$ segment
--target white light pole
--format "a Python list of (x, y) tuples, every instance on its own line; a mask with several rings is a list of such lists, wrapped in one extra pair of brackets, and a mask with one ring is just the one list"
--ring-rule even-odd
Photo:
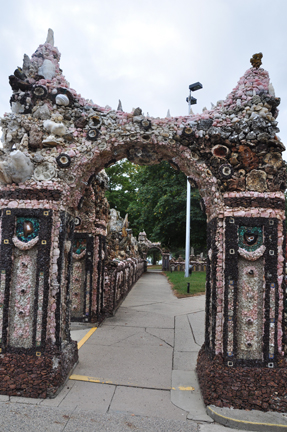
[[(189, 267), (190, 245), (190, 201), (191, 187), (189, 182), (187, 178), (187, 191), (186, 212), (186, 234), (185, 255), (185, 277), (189, 277)], [(190, 111), (191, 107), (192, 104), (196, 104), (197, 100), (193, 97), (191, 95), (191, 91), (195, 91), (200, 89), (202, 88), (202, 84), (198, 82), (197, 83), (191, 84), (189, 87), (190, 92), (189, 97), (185, 98), (188, 103), (188, 115), (190, 115)]]
[(185, 277), (189, 277), (189, 265), (190, 245), (190, 193), (191, 189), (189, 181), (187, 179), (187, 193), (186, 212), (186, 236), (185, 255)]

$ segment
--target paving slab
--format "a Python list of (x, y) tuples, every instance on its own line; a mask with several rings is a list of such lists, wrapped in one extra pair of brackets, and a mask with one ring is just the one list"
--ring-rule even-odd
[(51, 399), (42, 399), (41, 402), (41, 406), (52, 407), (58, 407), (65, 398), (67, 395), (71, 390), (75, 384), (75, 381), (69, 380), (68, 379), (65, 385), (56, 397)]
[(199, 421), (213, 422), (212, 418), (206, 414), (206, 408), (202, 399), (196, 373), (193, 371), (180, 371), (172, 370), (172, 388), (176, 390), (171, 390), (171, 400), (173, 404), (188, 412), (188, 419)]
[(169, 389), (171, 385), (172, 348), (166, 345), (160, 346), (152, 346), (148, 345), (142, 346), (136, 346), (130, 345), (129, 349), (125, 346), (112, 346), (94, 345), (86, 343), (80, 350), (79, 363), (73, 373), (77, 375), (84, 375), (98, 378), (102, 381), (110, 381), (111, 383), (127, 385), (135, 385), (141, 387), (145, 387), (163, 389)]
[[(193, 311), (192, 304), (191, 302), (180, 302), (185, 299), (180, 299), (174, 298), (172, 301), (153, 304), (149, 305), (137, 306), (133, 307), (138, 311), (151, 313), (166, 316), (166, 317), (184, 315)], [(193, 305), (195, 312), (201, 310), (197, 304), (197, 306)]]
[(170, 328), (174, 328), (174, 316), (170, 314), (161, 314), (157, 309), (157, 305), (152, 305), (150, 306), (146, 306), (147, 310), (137, 310), (140, 308), (129, 308), (122, 306), (114, 317), (109, 318), (105, 321), (104, 325), (116, 325), (123, 326), (127, 325), (130, 327), (144, 327)]
[(164, 340), (160, 339), (154, 335), (150, 334), (148, 330), (143, 329), (139, 329), (137, 333), (130, 336), (126, 338), (121, 340), (113, 345), (115, 347), (132, 345), (135, 346), (147, 346), (145, 345), (152, 346), (164, 346), (172, 348), (171, 344), (167, 344)]
[(177, 370), (194, 371), (196, 367), (197, 359), (198, 355), (198, 351), (190, 352), (192, 351), (184, 352), (178, 351), (174, 351), (173, 366), (173, 370)]
[(150, 334), (151, 334), (160, 340), (173, 347), (174, 345), (174, 330), (172, 329), (166, 329), (150, 328), (150, 327), (145, 331)]
[(195, 342), (200, 347), (203, 345), (205, 337), (205, 311), (201, 311), (196, 313), (188, 314), (187, 316), (191, 327)]
[(85, 345), (92, 345), (96, 346), (101, 345), (110, 346), (114, 344), (124, 340), (129, 337), (137, 334), (142, 331), (141, 327), (118, 326), (116, 325), (111, 326), (103, 325), (97, 329), (90, 338), (86, 341)]
[(191, 329), (188, 319), (186, 315), (181, 315), (183, 316), (176, 316), (175, 319), (175, 345), (174, 347), (175, 351), (199, 351), (200, 347), (195, 343)]
[(91, 328), (90, 327), (88, 328), (72, 330), (71, 333), (71, 337), (74, 341), (78, 342), (89, 332)]
[(126, 413), (137, 415), (145, 415), (151, 417), (158, 417), (181, 420), (185, 420), (188, 413), (174, 406), (171, 402), (170, 397), (170, 393), (166, 391), (154, 390), (137, 388), (117, 387), (116, 391), (109, 410), (109, 413), (117, 412)]
[(61, 408), (66, 408), (74, 410), (79, 410), (83, 411), (88, 410), (98, 413), (106, 413), (109, 407), (115, 391), (115, 386), (109, 385), (76, 381), (70, 392), (67, 395), (62, 401), (59, 406)]

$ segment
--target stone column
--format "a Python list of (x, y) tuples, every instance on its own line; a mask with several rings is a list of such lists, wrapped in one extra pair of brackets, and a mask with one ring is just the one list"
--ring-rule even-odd
[(266, 193), (246, 192), (241, 194), (225, 193), (224, 200), (226, 207), (222, 216), (209, 222), (208, 227), (208, 257), (206, 295), (206, 318), (205, 345), (199, 354), (198, 365), (198, 375), (206, 404), (229, 405), (236, 408), (286, 410), (287, 406), (285, 395), (285, 381), (287, 373), (283, 342), (284, 308), (285, 289), (283, 280), (284, 268), (284, 196), (283, 192)]
[[(59, 208), (60, 191), (29, 189), (3, 187), (0, 194), (1, 217), (0, 300), (0, 321), (1, 377), (8, 376), (9, 380), (1, 379), (0, 390), (2, 394), (36, 397), (54, 396), (57, 390), (64, 382), (70, 370), (77, 360), (77, 344), (70, 339), (69, 297), (71, 258), (71, 243), (74, 227), (73, 217), (66, 211)], [(23, 362), (26, 366), (24, 379), (23, 377)], [(6, 198), (12, 195), (13, 199)], [(11, 362), (14, 366), (11, 370)]]
[(170, 254), (168, 253), (162, 253), (162, 271), (169, 271), (169, 258)]

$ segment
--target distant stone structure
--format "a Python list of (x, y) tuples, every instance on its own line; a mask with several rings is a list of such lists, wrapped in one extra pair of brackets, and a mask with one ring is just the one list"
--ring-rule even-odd
[[(36, 397), (52, 397), (64, 382), (77, 359), (77, 344), (71, 340), (69, 328), (71, 313), (88, 314), (92, 319), (94, 312), (111, 311), (128, 285), (127, 280), (133, 280), (131, 267), (125, 267), (123, 272), (105, 274), (107, 209), (98, 175), (106, 167), (125, 157), (137, 164), (153, 165), (165, 160), (194, 181), (201, 195), (207, 217), (207, 262), (205, 343), (199, 354), (197, 371), (205, 403), (238, 408), (287, 411), (286, 387), (287, 375), (284, 306), (286, 299), (284, 276), (284, 236), (286, 169), (281, 153), (285, 149), (278, 136), (277, 116), (280, 99), (276, 97), (267, 72), (257, 64), (246, 72), (226, 99), (201, 114), (160, 119), (144, 116), (139, 107), (131, 113), (103, 108), (81, 97), (66, 81), (59, 66), (60, 55), (50, 30), (46, 43), (42, 44), (30, 58), (25, 55), (22, 69), (18, 67), (9, 78), (12, 90), (11, 103), (12, 112), (1, 118), (3, 148), (0, 157), (1, 252), (0, 267), (0, 394)], [(87, 293), (78, 303), (76, 294), (84, 286)], [(118, 294), (114, 289), (115, 283), (122, 286)], [(96, 295), (90, 289), (96, 282)], [(133, 275), (141, 268), (135, 264)], [(133, 249), (131, 238), (126, 244)], [(86, 280), (81, 279), (85, 267)]]
[[(203, 271), (205, 272), (207, 268), (207, 259), (202, 257), (201, 254), (197, 256), (193, 255), (190, 255), (189, 261), (189, 265), (192, 266), (192, 272)], [(169, 267), (171, 271), (185, 271), (185, 261), (180, 255), (177, 259), (173, 258), (169, 261)]]

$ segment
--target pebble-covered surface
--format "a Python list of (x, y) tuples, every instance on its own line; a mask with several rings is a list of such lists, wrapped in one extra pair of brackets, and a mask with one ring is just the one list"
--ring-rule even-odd
[[(225, 391), (232, 394), (232, 373), (245, 365), (251, 377), (254, 370), (262, 370), (268, 385), (279, 367), (284, 370), (284, 306), (285, 296), (283, 275), (284, 265), (284, 218), (286, 168), (282, 158), (284, 147), (279, 138), (277, 119), (280, 100), (275, 94), (268, 74), (255, 59), (226, 99), (200, 114), (162, 119), (145, 116), (139, 107), (130, 113), (101, 107), (82, 97), (67, 82), (59, 66), (60, 54), (54, 44), (53, 32), (49, 31), (47, 40), (30, 58), (25, 54), (22, 68), (17, 68), (9, 79), (12, 90), (11, 113), (6, 113), (1, 120), (3, 149), (0, 155), (0, 205), (2, 209), (0, 300), (2, 362), (16, 349), (33, 356), (52, 347), (62, 350), (69, 348), (76, 354), (70, 340), (70, 306), (92, 321), (112, 312), (144, 268), (144, 264), (137, 255), (141, 241), (137, 245), (124, 222), (121, 235), (115, 231), (107, 237), (108, 205), (104, 197), (106, 179), (102, 169), (125, 157), (134, 163), (152, 165), (165, 160), (191, 178), (199, 189), (208, 221), (208, 248), (206, 298), (206, 327), (205, 350), (210, 356), (211, 365), (217, 365), (218, 356), (222, 356), (228, 374), (224, 377)], [(63, 366), (56, 355), (55, 369), (62, 374)], [(76, 294), (85, 290), (87, 296), (78, 301)], [(37, 228), (39, 220), (39, 240), (30, 233)], [(22, 222), (27, 234), (17, 230)], [(201, 379), (203, 393), (208, 380)], [(212, 374), (207, 385), (213, 385), (215, 378)], [(280, 387), (280, 382), (275, 380), (275, 386)], [(74, 265), (74, 277), (71, 272)]]
[(199, 354), (197, 365), (197, 373), (205, 405), (215, 405), (221, 407), (232, 407), (236, 409), (287, 412), (286, 388), (287, 370), (285, 358), (279, 361), (278, 368), (272, 369), (257, 367), (239, 367), (233, 368), (226, 365), (222, 356), (218, 355), (211, 359), (208, 355), (206, 351), (202, 348)]

